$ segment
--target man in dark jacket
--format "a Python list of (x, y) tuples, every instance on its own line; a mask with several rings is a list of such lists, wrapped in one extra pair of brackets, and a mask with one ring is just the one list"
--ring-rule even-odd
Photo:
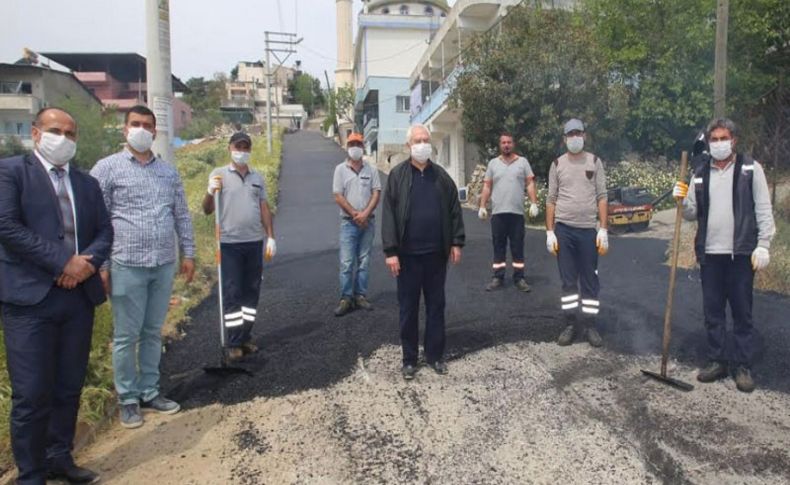
[(74, 465), (72, 450), (81, 392), (89, 358), (95, 307), (106, 299), (97, 270), (110, 255), (113, 230), (98, 181), (69, 164), (76, 151), (77, 126), (73, 118), (60, 108), (45, 108), (37, 116), (31, 133), (36, 147), (32, 154), (0, 160), (0, 299), (5, 343), (12, 394), (10, 431), (12, 449), (19, 472), (17, 483), (44, 485), (47, 478), (64, 479), (70, 483), (95, 483), (99, 478), (94, 472)]
[[(697, 374), (699, 382), (713, 382), (728, 375), (728, 359), (735, 368), (735, 380), (737, 389), (743, 392), (751, 392), (756, 388), (749, 369), (754, 350), (752, 308), (754, 274), (768, 266), (770, 259), (770, 243), (775, 231), (768, 185), (762, 166), (748, 155), (736, 153), (737, 133), (735, 124), (729, 119), (722, 118), (712, 121), (707, 130), (709, 151), (702, 153), (693, 160), (691, 187), (682, 181), (677, 182), (673, 196), (683, 200), (683, 214), (686, 220), (697, 220), (695, 251), (700, 267), (703, 296), (703, 308), (708, 344), (708, 365)], [(729, 302), (733, 321), (733, 353), (730, 360), (726, 354), (726, 307)]]
[(431, 162), (430, 132), (423, 125), (414, 125), (407, 131), (407, 143), (411, 156), (392, 170), (388, 178), (383, 199), (382, 241), (388, 267), (397, 280), (403, 364), (402, 373), (404, 379), (411, 380), (417, 372), (419, 327), (418, 315), (421, 292), (425, 295), (426, 318), (424, 341), (425, 360), (439, 375), (448, 372), (443, 358), (445, 343), (445, 284), (448, 258), (454, 265), (460, 262), (465, 236), (462, 212), (455, 184), (445, 170)]

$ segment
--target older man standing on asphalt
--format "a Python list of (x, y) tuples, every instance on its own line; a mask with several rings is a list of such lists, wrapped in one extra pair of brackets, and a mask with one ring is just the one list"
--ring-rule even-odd
[(607, 254), (608, 248), (607, 216), (608, 208), (605, 171), (601, 160), (593, 154), (584, 150), (585, 128), (581, 120), (571, 119), (564, 125), (564, 136), (567, 152), (555, 160), (550, 166), (546, 212), (547, 250), (557, 257), (562, 286), (560, 307), (565, 317), (565, 327), (558, 338), (558, 344), (564, 346), (572, 344), (576, 331), (577, 315), (581, 314), (587, 339), (590, 345), (597, 347), (603, 343), (596, 327), (600, 304), (598, 298), (600, 287), (598, 272), (598, 256)]
[(448, 258), (454, 264), (459, 264), (465, 239), (463, 217), (456, 186), (446, 171), (430, 160), (432, 150), (430, 133), (424, 125), (412, 125), (407, 132), (407, 144), (411, 157), (393, 168), (388, 178), (383, 200), (382, 240), (388, 268), (397, 280), (400, 328), (403, 357), (402, 375), (405, 380), (412, 380), (417, 372), (420, 294), (424, 294), (426, 313), (424, 344), (425, 361), (439, 374), (446, 374), (447, 367), (444, 361), (445, 337), (445, 286)]
[(106, 300), (97, 270), (109, 256), (112, 243), (112, 228), (98, 182), (69, 163), (76, 153), (77, 126), (75, 121), (65, 110), (46, 107), (37, 114), (32, 131), (35, 148), (32, 154), (0, 160), (0, 299), (12, 404), (10, 420), (11, 446), (19, 472), (17, 483), (43, 485), (47, 478), (64, 479), (71, 483), (95, 483), (99, 478), (96, 473), (74, 464), (72, 451), (80, 399), (90, 353), (95, 306)]
[(674, 196), (683, 200), (683, 218), (697, 221), (695, 251), (700, 267), (703, 295), (703, 310), (708, 343), (708, 365), (697, 374), (699, 382), (712, 382), (728, 376), (726, 348), (726, 307), (729, 302), (733, 320), (733, 354), (730, 361), (735, 370), (735, 383), (739, 392), (752, 392), (755, 386), (750, 369), (754, 349), (752, 308), (754, 273), (767, 267), (770, 260), (770, 244), (775, 232), (769, 189), (763, 167), (748, 155), (736, 153), (737, 131), (735, 124), (730, 119), (721, 118), (711, 121), (707, 131), (710, 153), (703, 153), (692, 160), (693, 170), (691, 188), (684, 182), (676, 182)]
[(525, 188), (531, 201), (529, 214), (532, 219), (539, 214), (534, 174), (527, 159), (514, 153), (514, 143), (512, 133), (502, 133), (499, 139), (500, 155), (489, 161), (484, 180), (484, 185), (480, 200), (478, 216), (485, 221), (489, 215), (486, 207), (490, 197), (492, 204), (491, 229), (494, 255), (492, 267), (494, 276), (485, 291), (492, 291), (503, 287), (507, 263), (507, 247), (509, 241), (512, 260), (514, 287), (523, 292), (532, 291), (524, 277), (524, 238), (525, 232), (524, 210)]
[(334, 200), (340, 208), (340, 277), (341, 299), (334, 312), (335, 316), (343, 316), (355, 308), (373, 310), (367, 298), (370, 254), (374, 238), (375, 228), (374, 212), (379, 202), (381, 191), (381, 185), (378, 170), (363, 160), (364, 148), (364, 139), (360, 133), (350, 133), (347, 142), (348, 159), (336, 166), (333, 179), (333, 188)]
[(121, 425), (129, 429), (143, 426), (141, 406), (165, 414), (174, 414), (180, 410), (179, 404), (164, 397), (159, 391), (161, 349), (161, 330), (168, 310), (177, 260), (176, 234), (180, 243), (182, 260), (181, 271), (188, 283), (193, 279), (195, 247), (191, 220), (180, 176), (174, 166), (154, 155), (151, 148), (156, 132), (156, 117), (146, 106), (135, 106), (126, 113), (124, 131), (127, 143), (123, 150), (98, 162), (90, 172), (99, 181), (114, 228), (115, 238), (110, 262), (102, 268), (101, 274), (105, 287), (111, 298), (114, 324), (113, 357), (115, 385), (120, 404)]
[[(207, 193), (204, 197), (202, 205), (205, 214), (210, 214), (219, 209), (224, 324), (228, 333), (228, 357), (232, 360), (241, 359), (245, 355), (257, 352), (258, 348), (252, 341), (251, 332), (257, 316), (264, 257), (268, 261), (274, 257), (276, 250), (272, 217), (268, 202), (263, 175), (249, 166), (252, 141), (247, 133), (237, 132), (231, 136), (228, 147), (231, 164), (213, 170), (210, 175)], [(219, 191), (219, 208), (215, 208), (214, 195)]]

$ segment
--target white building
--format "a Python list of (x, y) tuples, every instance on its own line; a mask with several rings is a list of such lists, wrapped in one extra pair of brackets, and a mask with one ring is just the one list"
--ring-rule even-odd
[[(235, 79), (229, 80), (226, 85), (226, 98), (221, 108), (226, 117), (234, 121), (242, 123), (265, 123), (268, 103), (268, 94), (266, 88), (266, 69), (263, 61), (249, 62), (242, 61), (237, 64)], [(308, 117), (302, 105), (287, 104), (288, 90), (288, 82), (292, 80), (296, 74), (296, 70), (285, 66), (271, 66), (274, 71), (271, 82), (272, 123), (288, 127), (297, 127), (302, 125)]]
[(338, 63), (335, 80), (337, 87), (351, 82), (356, 91), (354, 117), (355, 129), (363, 132), (369, 153), (383, 159), (404, 150), (405, 135), (409, 125), (410, 93), (409, 78), (422, 54), (446, 18), (449, 8), (445, 0), (364, 0), (362, 10), (357, 17), (357, 30), (354, 44), (350, 43), (352, 0), (336, 0), (338, 21)]

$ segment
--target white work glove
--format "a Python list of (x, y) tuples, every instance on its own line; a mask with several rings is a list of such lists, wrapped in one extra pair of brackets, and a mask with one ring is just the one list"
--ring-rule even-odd
[(485, 220), (487, 219), (489, 215), (487, 209), (484, 207), (480, 207), (478, 212), (478, 216), (481, 220)]
[(770, 261), (770, 257), (769, 250), (763, 247), (757, 247), (753, 252), (751, 258), (752, 267), (754, 271), (760, 271), (766, 268)]
[(209, 195), (213, 196), (216, 191), (220, 191), (222, 188), (222, 176), (215, 176), (210, 178), (207, 191)]
[(538, 205), (535, 203), (531, 203), (528, 212), (529, 217), (534, 219), (534, 218), (538, 216), (540, 211)]
[(546, 244), (547, 251), (551, 254), (556, 256), (558, 252), (559, 248), (558, 241), (554, 231), (546, 231), (546, 237), (547, 235)]
[(672, 194), (675, 199), (681, 200), (681, 201), (687, 197), (688, 193), (689, 185), (681, 181), (675, 183)]
[(276, 244), (275, 239), (271, 238), (267, 238), (267, 240), (265, 248), (264, 257), (266, 261), (271, 261), (274, 256), (275, 256), (276, 252)]
[(608, 233), (607, 229), (602, 228), (598, 230), (596, 238), (596, 246), (599, 255), (606, 255), (608, 251), (609, 246), (608, 239)]

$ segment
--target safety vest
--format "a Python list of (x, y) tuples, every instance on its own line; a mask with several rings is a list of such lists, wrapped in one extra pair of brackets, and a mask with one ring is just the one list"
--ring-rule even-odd
[[(733, 174), (733, 203), (734, 225), (733, 255), (751, 255), (757, 246), (758, 232), (753, 193), (754, 160), (746, 154), (737, 154)], [(697, 205), (697, 233), (695, 239), (695, 250), (697, 259), (700, 264), (704, 264), (708, 219), (708, 211), (710, 204), (709, 186), (711, 167), (711, 158), (709, 154), (701, 154), (692, 161), (694, 168), (694, 182)]]

